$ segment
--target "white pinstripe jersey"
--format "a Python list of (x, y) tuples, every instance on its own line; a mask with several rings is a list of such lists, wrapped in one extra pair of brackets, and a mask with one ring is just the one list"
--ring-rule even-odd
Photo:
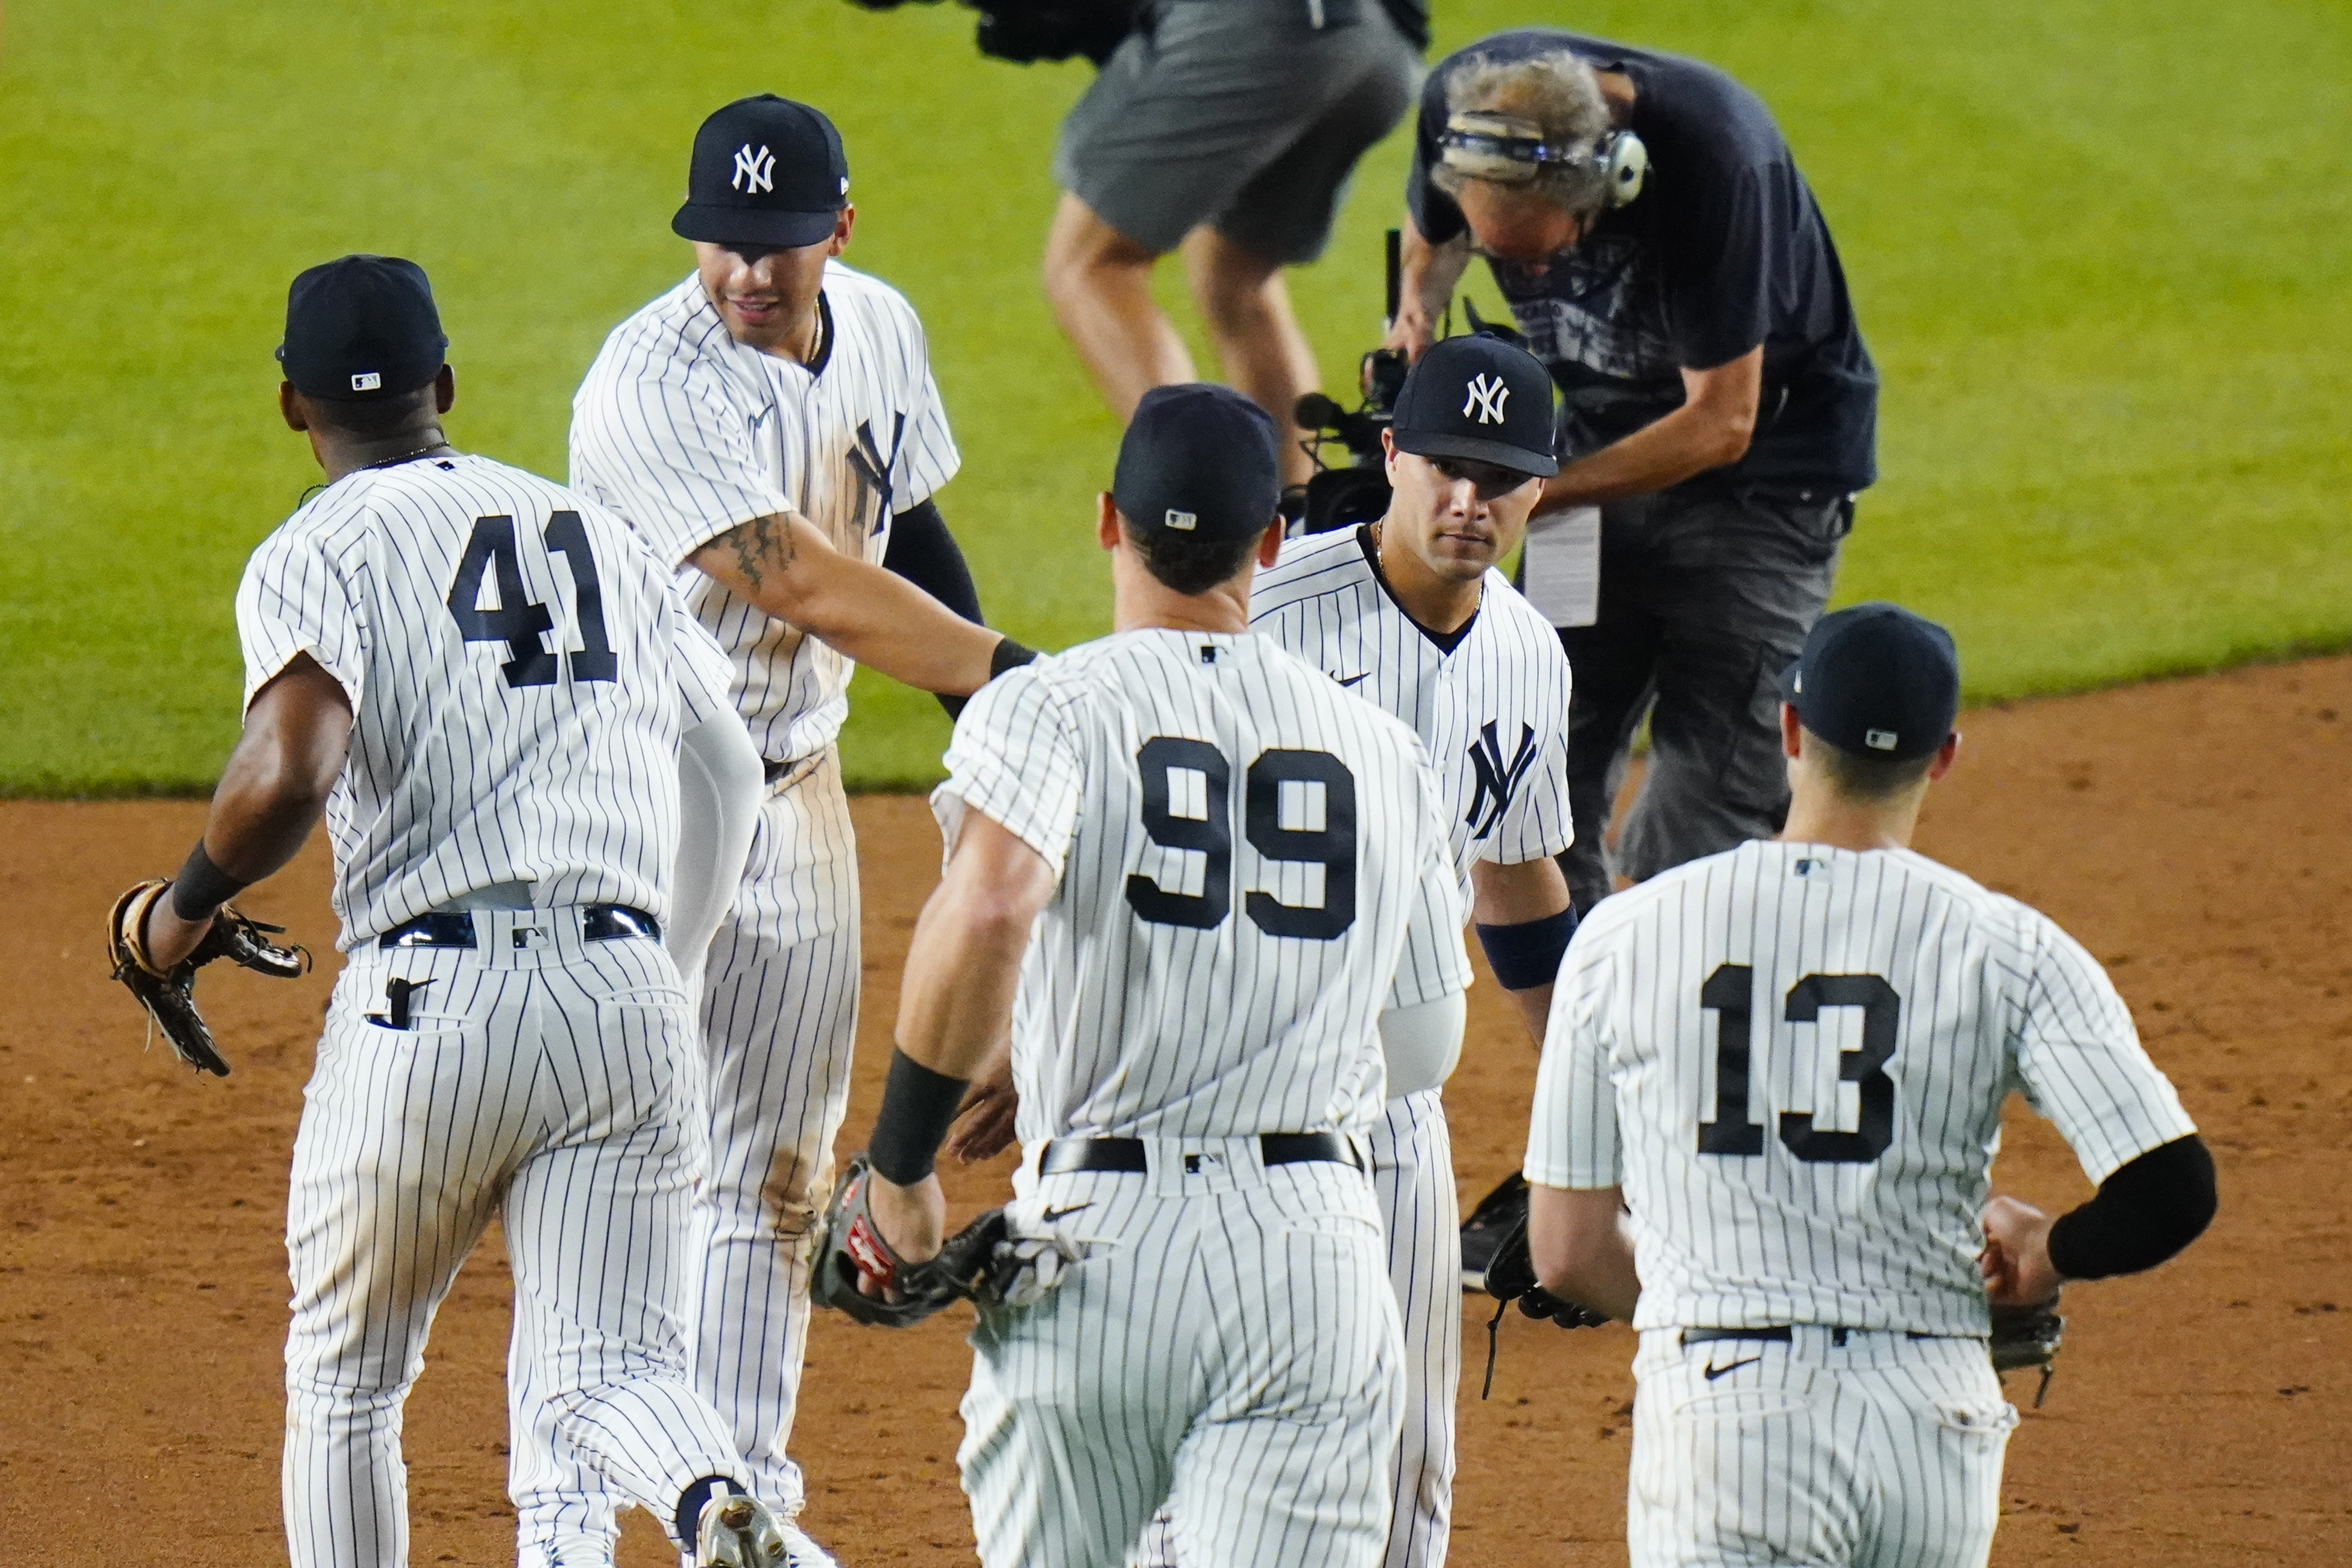
[(454, 455), (351, 473), (300, 507), (250, 557), (236, 597), (247, 702), (303, 652), (340, 682), (355, 714), (348, 759), (325, 808), (336, 871), (333, 899), (345, 951), (470, 890), (528, 881), (539, 907), (619, 902), (666, 918), (679, 827), (677, 752), (680, 730), (727, 709), (724, 658), (692, 621), (671, 578), (621, 519), (532, 475), (477, 455)]
[(1473, 862), (1515, 864), (1557, 854), (1574, 840), (1565, 770), (1570, 671), (1556, 632), (1496, 570), (1486, 573), (1477, 613), (1450, 652), (1441, 647), (1398, 605), (1374, 566), (1370, 529), (1362, 528), (1286, 540), (1276, 564), (1258, 572), (1251, 594), (1252, 627), (1415, 729), (1435, 767), (1454, 865), (1466, 906)]
[(1013, 1034), (1023, 1143), (1065, 1135), (1212, 1136), (1365, 1128), (1383, 1100), (1384, 1069), (1374, 1026), (1381, 1009), (1438, 999), (1468, 985), (1460, 907), (1426, 756), (1411, 732), (1262, 637), (1150, 630), (1115, 634), (1011, 672), (983, 688), (960, 719), (934, 806), (951, 850), (965, 810), (984, 813), (1042, 854), (1059, 880), (1025, 956)]
[[(879, 563), (893, 515), (925, 502), (961, 465), (929, 363), (925, 334), (910, 305), (886, 283), (828, 261), (819, 302), (826, 345), (813, 368), (733, 340), (696, 276), (651, 302), (613, 330), (575, 395), (570, 442), (571, 480), (579, 492), (628, 518), (663, 558), (678, 568), (718, 535), (754, 517), (797, 511), (839, 549)], [(794, 762), (831, 746), (846, 716), (851, 660), (694, 572), (684, 585), (694, 613), (733, 659), (735, 703), (766, 758)]]
[(2095, 1183), (2141, 1154), (2195, 1131), (2171, 1086), (2145, 1054), (2126, 1008), (2096, 961), (2045, 916), (1918, 854), (1758, 841), (1674, 870), (1598, 904), (1573, 938), (1554, 997), (1525, 1172), (1530, 1181), (1567, 1189), (1624, 1186), (1643, 1286), (1636, 1327), (1832, 1324), (1934, 1333), (1983, 1334), (1989, 1320), (1977, 1259), (2002, 1103), (2013, 1088), (2055, 1124)]

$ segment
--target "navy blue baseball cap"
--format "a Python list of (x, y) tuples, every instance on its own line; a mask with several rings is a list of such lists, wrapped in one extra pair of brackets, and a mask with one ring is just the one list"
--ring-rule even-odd
[(1275, 519), (1280, 490), (1273, 421), (1256, 402), (1226, 386), (1199, 382), (1159, 386), (1145, 392), (1122, 439), (1111, 490), (1120, 514), (1137, 529), (1179, 532), (1192, 538), (1237, 540), (1259, 537)]
[(444, 363), (447, 343), (425, 273), (415, 263), (401, 258), (355, 254), (303, 271), (289, 287), (284, 339), (276, 352), (286, 380), (307, 396), (336, 401), (366, 402), (399, 396), (432, 383)]
[(1950, 737), (1959, 705), (1958, 663), (1953, 639), (1943, 627), (1890, 602), (1867, 602), (1836, 612), (1819, 620), (1784, 678), (1784, 695), (1807, 730), (1843, 750), (1895, 760), (1916, 759), (1933, 754)]
[(1525, 350), (1497, 339), (1474, 335), (1444, 339), (1432, 346), (1408, 373), (1394, 404), (1391, 435), (1398, 449), (1426, 457), (1456, 457), (1481, 461), (1536, 477), (1557, 474), (1551, 381), (1543, 365)]
[(697, 131), (692, 152), (688, 199), (673, 218), (672, 230), (688, 240), (795, 248), (820, 243), (830, 236), (847, 201), (849, 176), (840, 135), (827, 117), (813, 107), (769, 93), (733, 101), (708, 116)]

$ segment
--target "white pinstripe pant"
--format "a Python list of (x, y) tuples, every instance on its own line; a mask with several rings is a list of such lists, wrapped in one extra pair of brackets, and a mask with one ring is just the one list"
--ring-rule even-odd
[[(1400, 1310), (1403, 1348), (1401, 1432), (1390, 1469), (1392, 1503), (1383, 1568), (1442, 1568), (1450, 1538), (1451, 1493), (1455, 1469), (1455, 1407), (1461, 1372), (1461, 1255), (1457, 1193), (1440, 1091), (1434, 1089), (1390, 1100), (1364, 1138), (1384, 1225), (1389, 1278)], [(1172, 1509), (1164, 1507), (1153, 1518), (1131, 1560), (1141, 1568), (1175, 1568)]]
[(1634, 1365), (1638, 1382), (1629, 1495), (1629, 1542), (1633, 1568), (1797, 1563), (1827, 1568), (1983, 1568), (1995, 1530), (2003, 1454), (2018, 1416), (2003, 1397), (1981, 1339), (1909, 1339), (1905, 1333), (1850, 1332), (1841, 1347), (1827, 1327), (1799, 1326), (1791, 1344), (1726, 1340), (1684, 1347), (1675, 1330), (1645, 1332)]
[(860, 905), (854, 832), (835, 752), (827, 752), (809, 776), (773, 793), (762, 810), (738, 901), (709, 948), (701, 1017), (709, 1076), (710, 1174), (695, 1207), (702, 1270), (692, 1360), (696, 1385), (725, 1416), (758, 1495), (787, 1517), (798, 1512), (804, 1494), (801, 1471), (785, 1452), (794, 1420), (811, 1311), (804, 1240), (821, 1215), (833, 1181), (833, 1145), (846, 1113), (861, 978)]
[[(1024, 1177), (1024, 1203), (1038, 1210), (1091, 1206), (1062, 1223), (1098, 1244), (1037, 1307), (985, 1312), (971, 1338), (976, 1354), (959, 1458), (984, 1568), (1118, 1568), (1161, 1501), (1173, 1505), (1175, 1560), (1188, 1568), (1375, 1568), (1389, 1515), (1388, 1469), (1401, 1390), (1399, 1333), (1371, 1185), (1354, 1167), (1325, 1161), (1264, 1168), (1254, 1139), (1151, 1140), (1151, 1172)], [(1180, 1153), (1213, 1156), (1189, 1173)]]
[[(805, 1493), (800, 1469), (788, 1456), (811, 1313), (803, 1242), (831, 1189), (833, 1143), (845, 1114), (860, 984), (860, 909), (854, 832), (835, 752), (828, 752), (765, 800), (734, 904), (707, 955), (701, 1015), (709, 1162), (688, 1226), (691, 1370), (695, 1388), (718, 1409), (750, 1474), (751, 1490), (787, 1518), (798, 1513)], [(563, 1538), (598, 1542), (608, 1562), (616, 1534), (613, 1500), (583, 1465), (566, 1461), (551, 1410), (542, 1408), (516, 1445), (553, 1455), (536, 1489), (518, 1495), (525, 1549), (520, 1568), (553, 1568), (554, 1559), (532, 1543)]]
[[(517, 1285), (509, 1399), (518, 1428), (539, 1407), (614, 1488), (668, 1522), (681, 1490), (703, 1475), (748, 1481), (718, 1416), (685, 1379), (683, 1224), (698, 1154), (688, 1015), (672, 963), (654, 940), (583, 941), (573, 911), (476, 914), (478, 947), (354, 951), (334, 991), (294, 1151), (288, 1227), (294, 1315), (287, 1350), (288, 1413), (282, 1478), (289, 1553), (295, 1568), (399, 1568), (407, 1562), (406, 1483), (400, 1447), (403, 1402), (420, 1370), (430, 1320), (493, 1214), (502, 1214)], [(393, 977), (419, 982), (408, 1030), (375, 1023)], [(519, 1500), (530, 1483), (520, 1444), (510, 1481)]]

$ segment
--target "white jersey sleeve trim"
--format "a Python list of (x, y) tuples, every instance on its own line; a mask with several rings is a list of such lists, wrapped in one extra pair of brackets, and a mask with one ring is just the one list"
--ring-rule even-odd
[(1423, 840), (1415, 902), (1395, 977), (1384, 1006), (1389, 1011), (1410, 1008), (1467, 990), (1473, 977), (1462, 936), (1466, 916), (1447, 831), (1438, 810), (1439, 787), (1424, 749), (1415, 737), (1412, 743)]
[(2148, 1058), (2126, 1005), (2104, 969), (2081, 945), (2048, 918), (2030, 912), (2034, 940), (2032, 967), (2015, 1047), (2017, 1082), (2032, 1106), (2055, 1125), (2075, 1154), (2086, 1176), (2095, 1185), (2137, 1156), (2197, 1131), (2171, 1084)]
[(359, 711), (364, 690), (370, 633), (364, 606), (319, 535), (290, 521), (270, 536), (248, 560), (235, 605), (246, 669), (241, 711), (299, 654), (307, 653), (341, 684), (354, 714)]
[(1596, 944), (1572, 942), (1555, 990), (1539, 1067), (1524, 1176), (1530, 1183), (1564, 1190), (1591, 1190), (1622, 1185), (1622, 1157), (1611, 1056), (1602, 1021), (1609, 1016), (1608, 989), (1614, 968), (1609, 952)]
[(958, 721), (944, 763), (950, 776), (932, 794), (932, 806), (942, 832), (944, 853), (952, 854), (966, 810), (980, 811), (1038, 852), (1059, 882), (1078, 821), (1083, 775), (1079, 751), (1057, 703), (1032, 665), (1011, 671), (989, 683), (972, 699)]

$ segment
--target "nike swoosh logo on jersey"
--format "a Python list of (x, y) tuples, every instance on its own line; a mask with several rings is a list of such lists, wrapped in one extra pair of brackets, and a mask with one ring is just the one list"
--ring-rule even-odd
[(1042, 1217), (1044, 1222), (1049, 1224), (1055, 1223), (1066, 1217), (1091, 1207), (1091, 1203), (1066, 1207), (1044, 1211)]
[(1348, 677), (1342, 677), (1333, 674), (1331, 678), (1343, 688), (1350, 688), (1366, 680), (1371, 672), (1367, 672)]
[(1759, 1363), (1763, 1358), (1761, 1354), (1720, 1366), (1710, 1366), (1706, 1369), (1703, 1375), (1706, 1380), (1712, 1381), (1723, 1375), (1744, 1366)]

